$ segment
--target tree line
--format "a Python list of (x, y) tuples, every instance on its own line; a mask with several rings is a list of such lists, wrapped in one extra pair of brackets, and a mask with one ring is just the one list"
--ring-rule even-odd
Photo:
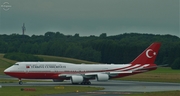
[(9, 35), (3, 34), (5, 35), (0, 35), (0, 53), (5, 53), (18, 52), (32, 54), (38, 54), (47, 55), (58, 56), (75, 58), (85, 60), (103, 63), (128, 63), (130, 62), (142, 52), (146, 48), (152, 43), (155, 42), (161, 42), (162, 44), (158, 55), (155, 63), (159, 65), (168, 64), (168, 66), (170, 66), (174, 65), (173, 63), (178, 61), (178, 57), (180, 57), (180, 38), (176, 36), (168, 35), (160, 35), (146, 34), (132, 33), (128, 33), (111, 36), (107, 36), (107, 34), (103, 33), (98, 36), (79, 36), (79, 34), (71, 35), (65, 35), (59, 32), (47, 32), (43, 35), (31, 35), (33, 36), (14, 34)]

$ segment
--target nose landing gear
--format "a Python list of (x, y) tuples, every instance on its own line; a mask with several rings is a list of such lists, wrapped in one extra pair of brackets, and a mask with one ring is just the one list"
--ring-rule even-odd
[(20, 79), (22, 78), (19, 78), (19, 85), (22, 85), (23, 83), (24, 82)]

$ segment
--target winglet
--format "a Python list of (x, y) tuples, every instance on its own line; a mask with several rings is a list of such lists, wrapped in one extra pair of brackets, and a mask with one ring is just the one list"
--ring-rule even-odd
[(132, 65), (137, 64), (143, 64), (141, 65), (148, 64), (154, 64), (154, 62), (156, 58), (156, 57), (161, 45), (161, 43), (156, 42), (154, 43), (153, 43), (145, 50), (135, 59), (129, 64), (134, 64)]

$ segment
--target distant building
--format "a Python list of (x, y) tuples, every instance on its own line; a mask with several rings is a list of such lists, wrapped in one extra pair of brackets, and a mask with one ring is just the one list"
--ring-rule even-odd
[(23, 23), (22, 30), (22, 35), (26, 34), (25, 33), (26, 28), (25, 27), (25, 23)]

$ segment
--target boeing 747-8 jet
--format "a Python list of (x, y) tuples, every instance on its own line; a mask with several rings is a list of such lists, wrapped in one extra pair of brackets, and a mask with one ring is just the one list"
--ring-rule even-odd
[(22, 83), (21, 79), (53, 79), (54, 82), (61, 82), (65, 80), (70, 80), (72, 84), (78, 84), (89, 85), (92, 83), (89, 81), (94, 79), (98, 81), (108, 81), (109, 79), (116, 78), (120, 78), (122, 77), (131, 75), (145, 72), (149, 71), (154, 70), (158, 67), (157, 66), (154, 62), (155, 60), (161, 44), (156, 42), (152, 44), (146, 49), (136, 58), (130, 63), (128, 64), (78, 64), (59, 62), (18, 62), (13, 65), (5, 70), (4, 69), (4, 73), (13, 77), (15, 77), (19, 79), (19, 84), (23, 84)]

